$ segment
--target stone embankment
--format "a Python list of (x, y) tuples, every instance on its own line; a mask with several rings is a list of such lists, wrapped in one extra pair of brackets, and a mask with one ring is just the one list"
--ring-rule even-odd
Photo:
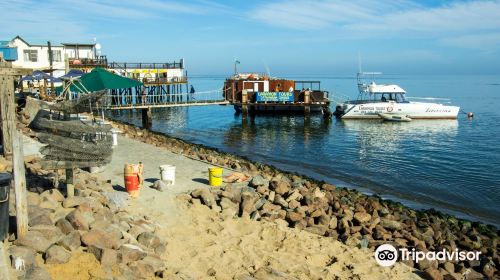
[[(57, 279), (148, 279), (162, 276), (165, 265), (160, 256), (165, 252), (166, 242), (155, 235), (158, 225), (147, 217), (130, 215), (124, 208), (127, 194), (114, 191), (110, 183), (101, 180), (89, 173), (79, 170), (75, 175), (75, 197), (67, 198), (60, 190), (59, 178), (64, 174), (44, 170), (36, 158), (30, 158), (27, 163), (29, 232), (24, 237), (16, 239), (13, 233), (9, 238), (9, 254), (13, 268), (17, 268), (19, 279), (41, 280), (52, 279), (57, 275)], [(14, 200), (10, 199), (10, 216), (15, 216)], [(82, 262), (88, 254), (93, 254), (96, 258), (90, 258), (89, 262)], [(78, 275), (79, 270), (86, 275)], [(94, 267), (81, 268), (86, 265)]]
[(193, 158), (248, 174), (253, 177), (248, 183), (230, 183), (219, 189), (202, 189), (191, 192), (189, 198), (192, 203), (201, 203), (225, 215), (234, 216), (246, 216), (256, 220), (268, 220), (339, 240), (348, 245), (375, 249), (378, 245), (389, 243), (398, 248), (414, 248), (422, 252), (446, 250), (452, 252), (456, 250), (481, 252), (479, 261), (421, 261), (417, 263), (406, 260), (406, 264), (422, 271), (428, 279), (493, 279), (499, 276), (500, 259), (498, 255), (498, 230), (492, 226), (460, 219), (433, 210), (417, 211), (398, 203), (363, 194), (355, 190), (340, 188), (299, 175), (281, 171), (271, 166), (252, 162), (246, 159), (156, 133), (126, 124), (115, 122), (114, 126), (121, 130), (126, 136)]

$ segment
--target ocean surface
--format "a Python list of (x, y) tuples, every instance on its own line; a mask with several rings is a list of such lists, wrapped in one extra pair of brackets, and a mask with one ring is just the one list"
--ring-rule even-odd
[[(465, 112), (474, 112), (474, 119), (468, 119), (464, 114), (460, 114), (458, 120), (417, 120), (407, 123), (394, 123), (360, 120), (337, 120), (325, 121), (318, 115), (306, 120), (303, 116), (257, 116), (243, 122), (241, 116), (236, 116), (232, 106), (216, 106), (153, 109), (153, 129), (185, 140), (217, 148), (224, 151), (248, 157), (253, 160), (274, 165), (284, 170), (295, 171), (322, 180), (402, 202), (411, 207), (418, 209), (434, 208), (460, 217), (481, 221), (500, 226), (500, 76), (461, 75), (457, 76), (439, 75), (413, 76), (386, 75), (376, 80), (380, 83), (395, 83), (407, 90), (407, 97), (429, 97), (449, 99), (428, 101), (459, 105)], [(322, 88), (334, 96), (343, 95), (356, 99), (357, 91), (355, 75), (339, 76), (281, 76), (297, 80), (320, 80)], [(190, 76), (190, 82), (198, 92), (222, 88), (224, 76)], [(111, 117), (141, 126), (141, 111), (108, 111)]]

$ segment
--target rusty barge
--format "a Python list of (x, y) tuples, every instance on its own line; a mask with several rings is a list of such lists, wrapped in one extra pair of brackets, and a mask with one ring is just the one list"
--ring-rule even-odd
[(302, 113), (307, 115), (311, 113), (321, 113), (325, 116), (331, 116), (329, 105), (328, 92), (321, 89), (321, 85), (320, 81), (298, 81), (271, 77), (267, 75), (258, 73), (239, 73), (232, 76), (225, 81), (223, 89), (224, 98), (233, 105), (237, 113), (249, 114), (268, 113), (282, 113), (291, 114)]

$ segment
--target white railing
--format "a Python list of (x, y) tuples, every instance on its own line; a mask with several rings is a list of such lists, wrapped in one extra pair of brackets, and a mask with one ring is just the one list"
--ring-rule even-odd
[(169, 94), (165, 93), (157, 94), (141, 94), (141, 92), (126, 92), (119, 94), (115, 93), (115, 94), (110, 93), (105, 96), (105, 103), (107, 108), (122, 107), (133, 107), (162, 106), (188, 104), (212, 103), (223, 102), (225, 100), (222, 94), (222, 90), (210, 90), (212, 91), (207, 91), (191, 93), (187, 93)]

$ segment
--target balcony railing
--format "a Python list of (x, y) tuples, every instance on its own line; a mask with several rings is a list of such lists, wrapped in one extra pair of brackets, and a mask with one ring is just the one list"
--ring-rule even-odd
[(140, 79), (141, 78), (137, 79), (145, 84), (166, 84), (183, 83), (187, 83), (188, 80), (187, 77), (183, 76), (184, 77), (152, 77), (150, 78), (148, 77)]
[(109, 63), (108, 67), (112, 69), (166, 69), (183, 69), (183, 64), (181, 60), (180, 62), (166, 63), (127, 63), (113, 62)]
[(108, 62), (106, 56), (102, 56), (97, 58), (93, 58), (69, 59), (69, 64), (71, 68), (78, 68), (97, 67), (101, 67), (105, 68), (108, 66)]

